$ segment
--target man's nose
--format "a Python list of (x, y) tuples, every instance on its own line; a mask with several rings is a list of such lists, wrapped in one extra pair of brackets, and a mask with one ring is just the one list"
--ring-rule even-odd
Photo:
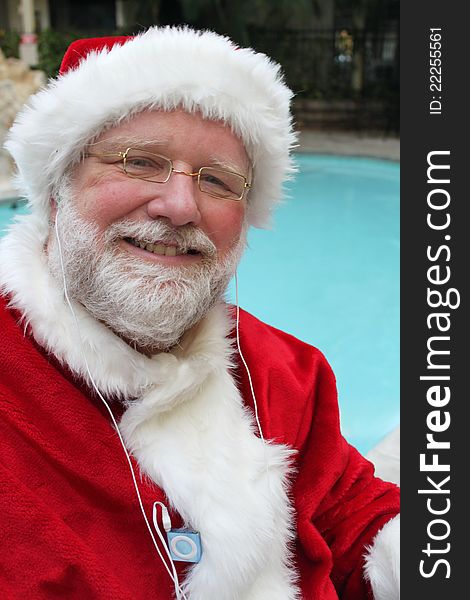
[(180, 226), (188, 224), (199, 225), (201, 217), (198, 201), (199, 201), (199, 190), (196, 178), (192, 177), (180, 172), (173, 172), (168, 182), (164, 184), (153, 184), (155, 187), (155, 197), (147, 203), (147, 211), (150, 218), (154, 219), (163, 217), (168, 219), (175, 226)]

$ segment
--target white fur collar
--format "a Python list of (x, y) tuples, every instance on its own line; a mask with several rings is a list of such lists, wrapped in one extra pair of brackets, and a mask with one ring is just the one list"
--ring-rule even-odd
[(365, 572), (366, 578), (370, 581), (373, 592), (374, 600), (400, 600), (400, 515), (398, 515), (385, 524), (375, 537), (373, 543), (365, 557)]
[(186, 523), (201, 533), (203, 552), (201, 562), (191, 568), (184, 584), (187, 596), (192, 600), (293, 600), (299, 598), (295, 569), (290, 563), (289, 545), (292, 537), (292, 513), (286, 493), (286, 479), (291, 451), (284, 446), (263, 443), (256, 435), (252, 414), (246, 409), (230, 374), (231, 345), (227, 338), (230, 328), (230, 320), (224, 305), (216, 306), (176, 353), (164, 353), (148, 358), (135, 351), (103, 325), (91, 318), (80, 305), (74, 306), (80, 324), (81, 336), (65, 303), (61, 289), (48, 273), (43, 248), (47, 233), (42, 220), (30, 215), (20, 218), (0, 244), (0, 288), (12, 296), (12, 304), (22, 312), (38, 343), (52, 352), (76, 374), (89, 380), (80, 348), (81, 343), (97, 387), (106, 395), (116, 395), (129, 402), (120, 427), (127, 445), (138, 461), (141, 469), (164, 490), (171, 504), (181, 515)]

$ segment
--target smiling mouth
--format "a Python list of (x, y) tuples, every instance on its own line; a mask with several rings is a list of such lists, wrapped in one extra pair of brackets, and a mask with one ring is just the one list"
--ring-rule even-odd
[(137, 247), (157, 255), (164, 256), (191, 255), (198, 255), (201, 253), (194, 249), (184, 249), (174, 245), (168, 245), (161, 243), (156, 243), (156, 244), (143, 241), (132, 238), (124, 238), (125, 241)]

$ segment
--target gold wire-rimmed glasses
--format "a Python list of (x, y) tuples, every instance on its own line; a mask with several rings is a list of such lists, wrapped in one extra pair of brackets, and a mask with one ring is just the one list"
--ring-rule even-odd
[(196, 172), (192, 173), (175, 169), (172, 160), (164, 156), (139, 148), (129, 147), (124, 152), (104, 153), (86, 153), (85, 157), (96, 157), (111, 162), (113, 158), (118, 158), (118, 162), (122, 162), (122, 168), (125, 174), (129, 177), (161, 184), (167, 183), (174, 172), (197, 179), (199, 190), (204, 193), (213, 197), (238, 201), (242, 199), (247, 191), (251, 186), (246, 177), (232, 171), (215, 167), (202, 167)]

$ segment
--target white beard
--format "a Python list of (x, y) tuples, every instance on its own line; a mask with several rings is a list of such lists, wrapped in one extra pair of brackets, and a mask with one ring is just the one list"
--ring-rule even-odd
[[(202, 319), (224, 293), (245, 248), (247, 225), (243, 226), (240, 238), (224, 258), (220, 259), (213, 243), (202, 231), (190, 225), (175, 228), (162, 219), (149, 222), (118, 221), (112, 225), (100, 236), (96, 226), (83, 220), (74, 208), (70, 189), (65, 183), (56, 195), (58, 202), (57, 213), (61, 252), (55, 236), (51, 236), (48, 248), (48, 263), (52, 274), (59, 282), (65, 277), (69, 297), (82, 304), (94, 318), (104, 323), (135, 348), (146, 353), (167, 350), (177, 344), (185, 332)], [(161, 240), (197, 249), (204, 256), (199, 262), (188, 266), (168, 267), (140, 260), (118, 247), (118, 240), (125, 238)]]

